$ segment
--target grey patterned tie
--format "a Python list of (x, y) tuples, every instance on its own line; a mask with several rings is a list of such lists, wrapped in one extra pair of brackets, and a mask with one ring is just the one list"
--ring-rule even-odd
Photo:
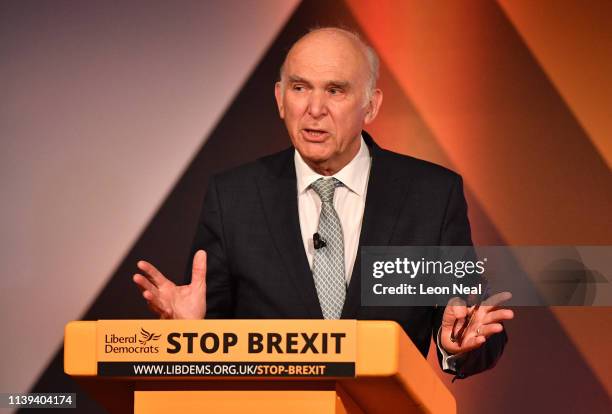
[(311, 185), (312, 189), (320, 196), (322, 204), (317, 234), (325, 242), (325, 246), (314, 250), (313, 269), (313, 276), (324, 319), (339, 319), (341, 314), (346, 295), (343, 234), (340, 220), (333, 206), (333, 198), (336, 187), (344, 185), (337, 178), (326, 179), (320, 178)]

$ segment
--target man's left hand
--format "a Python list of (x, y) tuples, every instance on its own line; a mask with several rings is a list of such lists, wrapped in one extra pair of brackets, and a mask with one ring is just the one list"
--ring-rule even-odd
[[(440, 344), (448, 354), (459, 354), (469, 352), (482, 346), (490, 336), (503, 331), (502, 321), (511, 319), (515, 316), (512, 310), (501, 308), (500, 304), (508, 300), (513, 296), (508, 292), (501, 292), (488, 298), (479, 306), (467, 307), (465, 303), (457, 298), (451, 299), (445, 309), (440, 332)], [(465, 324), (465, 328), (461, 331)]]

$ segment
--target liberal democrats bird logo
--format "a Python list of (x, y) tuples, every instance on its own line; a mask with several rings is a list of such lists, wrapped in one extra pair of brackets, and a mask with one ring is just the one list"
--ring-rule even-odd
[(162, 336), (159, 334), (150, 333), (143, 328), (141, 328), (141, 332), (140, 333), (142, 337), (139, 341), (142, 345), (143, 345), (152, 340), (157, 340)]

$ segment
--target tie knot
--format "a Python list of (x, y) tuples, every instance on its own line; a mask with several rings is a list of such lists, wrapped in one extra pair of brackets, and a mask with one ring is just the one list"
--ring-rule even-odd
[(338, 179), (334, 178), (328, 179), (320, 178), (310, 185), (312, 189), (318, 194), (322, 202), (332, 202), (334, 193), (336, 188), (343, 185)]

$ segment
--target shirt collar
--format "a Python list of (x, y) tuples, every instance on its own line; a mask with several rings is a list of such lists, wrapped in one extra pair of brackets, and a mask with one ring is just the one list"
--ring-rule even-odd
[[(340, 181), (350, 190), (360, 196), (365, 194), (371, 161), (369, 150), (362, 136), (360, 136), (360, 148), (356, 156), (343, 168), (338, 172), (331, 176), (336, 178)], [(297, 150), (294, 151), (294, 161), (296, 172), (297, 186), (299, 195), (307, 191), (311, 184), (320, 178), (326, 178), (317, 173), (310, 168), (303, 159)]]

